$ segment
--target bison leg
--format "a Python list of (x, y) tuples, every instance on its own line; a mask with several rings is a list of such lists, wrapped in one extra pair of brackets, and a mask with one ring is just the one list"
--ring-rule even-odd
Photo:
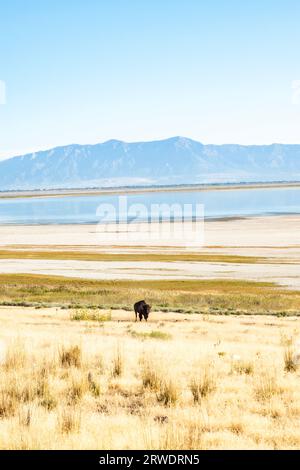
[(139, 319), (141, 322), (143, 317), (142, 313), (139, 313)]

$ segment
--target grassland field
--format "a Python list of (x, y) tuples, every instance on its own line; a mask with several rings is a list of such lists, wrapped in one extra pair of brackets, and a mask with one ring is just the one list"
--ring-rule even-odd
[[(300, 251), (297, 230), (300, 220), (294, 217), (208, 223), (210, 245), (198, 252), (188, 252), (175, 247), (96, 247), (94, 227), (0, 227), (0, 354), (0, 449), (298, 449), (300, 445), (300, 317), (299, 263)], [(135, 322), (133, 303), (144, 298), (153, 306), (148, 322)], [(114, 263), (127, 272), (127, 278), (104, 279)], [(196, 272), (184, 272), (185, 278), (170, 279), (170, 272), (190, 264)], [(71, 277), (54, 275), (58, 268), (54, 261), (68, 267)], [(94, 269), (98, 279), (83, 278), (83, 273)], [(213, 277), (216, 263), (220, 275), (226, 270), (226, 278)], [(141, 279), (147, 267), (148, 277), (159, 273), (160, 278)], [(42, 269), (47, 273), (32, 273)], [(139, 278), (132, 279), (137, 270)], [(23, 271), (16, 275), (16, 267)], [(247, 275), (259, 280), (246, 279)], [(192, 273), (197, 279), (188, 278)]]
[(219, 316), (207, 314), (179, 314), (175, 312), (152, 312), (148, 323), (133, 322), (133, 312), (105, 309), (75, 309), (19, 307), (0, 307), (0, 449), (168, 449), (298, 449), (300, 444), (299, 422), (300, 418), (300, 372), (293, 358), (299, 347), (300, 322), (296, 316), (281, 318), (268, 315)]
[(37, 275), (13, 275), (0, 275), (0, 305), (6, 305), (33, 306), (37, 307), (50, 306), (56, 306), (66, 308), (103, 308), (131, 310), (134, 302), (138, 299), (146, 299), (151, 304), (154, 311), (186, 313), (213, 314), (270, 314), (283, 316), (300, 314), (300, 292), (296, 291), (281, 289), (274, 284), (266, 282), (252, 282), (240, 280), (188, 280), (116, 281), (88, 280)]

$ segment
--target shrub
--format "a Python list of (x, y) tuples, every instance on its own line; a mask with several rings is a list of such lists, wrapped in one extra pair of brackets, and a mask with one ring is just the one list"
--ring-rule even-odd
[(111, 312), (103, 313), (105, 312), (100, 311), (96, 311), (85, 309), (78, 309), (71, 313), (70, 318), (73, 321), (93, 321), (100, 322), (111, 321)]

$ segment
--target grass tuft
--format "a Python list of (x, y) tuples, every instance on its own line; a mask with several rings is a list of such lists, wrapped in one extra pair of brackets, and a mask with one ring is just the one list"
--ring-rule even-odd
[(112, 376), (115, 377), (119, 377), (123, 374), (124, 368), (124, 360), (123, 355), (121, 352), (120, 348), (118, 348), (113, 359)]
[(287, 346), (284, 351), (284, 370), (288, 372), (294, 372), (297, 370), (298, 366), (297, 362), (295, 360), (295, 352), (292, 346)]
[(68, 407), (64, 408), (58, 416), (58, 423), (59, 429), (62, 434), (65, 434), (78, 433), (80, 429), (81, 423), (81, 415), (80, 411), (73, 406), (72, 407)]
[(249, 361), (239, 360), (237, 361), (233, 361), (231, 365), (231, 372), (233, 373), (249, 375), (252, 375), (254, 371), (254, 366), (253, 362)]
[(159, 385), (159, 389), (156, 395), (157, 399), (158, 402), (165, 406), (175, 405), (178, 400), (179, 396), (179, 392), (177, 386), (172, 379), (166, 378), (160, 381)]
[(260, 373), (256, 382), (255, 387), (255, 391), (256, 399), (263, 402), (266, 401), (270, 401), (274, 397), (282, 393), (282, 387), (279, 386), (278, 381), (276, 376), (273, 372), (265, 371)]
[(142, 357), (141, 364), (141, 371), (142, 383), (144, 388), (147, 388), (152, 391), (159, 391), (162, 378), (162, 374), (160, 369), (159, 368), (158, 364), (157, 364), (152, 360), (144, 360)]
[(192, 393), (193, 397), (195, 403), (200, 403), (201, 399), (206, 398), (216, 390), (216, 379), (213, 373), (207, 368), (205, 368), (202, 374), (192, 378), (190, 382), (190, 389)]
[(60, 362), (63, 367), (72, 367), (70, 366), (79, 367), (81, 366), (81, 348), (77, 345), (68, 348), (64, 347), (63, 346), (59, 354), (60, 358)]

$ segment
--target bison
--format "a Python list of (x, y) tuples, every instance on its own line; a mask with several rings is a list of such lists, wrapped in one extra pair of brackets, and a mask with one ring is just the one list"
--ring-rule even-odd
[(151, 308), (151, 306), (147, 304), (144, 300), (140, 300), (142, 301), (139, 301), (134, 304), (134, 308), (136, 320), (137, 322), (137, 315), (139, 315), (139, 320), (142, 321), (143, 316), (146, 322), (147, 321)]

